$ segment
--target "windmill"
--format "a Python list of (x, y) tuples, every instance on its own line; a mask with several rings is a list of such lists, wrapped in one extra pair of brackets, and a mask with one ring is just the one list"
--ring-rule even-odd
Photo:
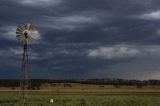
[(29, 87), (28, 80), (28, 44), (31, 44), (32, 43), (38, 38), (39, 34), (35, 27), (33, 25), (29, 24), (22, 24), (18, 26), (16, 30), (16, 37), (23, 45), (23, 51), (22, 66), (21, 74), (20, 83), (20, 93), (19, 91), (20, 97), (20, 102), (21, 106), (25, 106), (27, 102), (26, 103), (27, 99), (28, 91)]

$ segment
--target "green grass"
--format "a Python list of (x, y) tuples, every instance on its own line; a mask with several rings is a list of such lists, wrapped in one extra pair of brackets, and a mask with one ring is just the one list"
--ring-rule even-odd
[[(148, 92), (144, 91), (144, 92), (137, 91), (131, 92), (132, 91), (126, 92), (119, 92), (95, 92), (63, 92), (47, 91), (43, 92), (45, 91), (40, 92), (34, 91), (33, 92), (29, 92), (28, 106), (53, 106), (50, 104), (50, 99), (53, 98), (54, 100), (54, 106), (160, 106), (160, 93), (158, 92)], [(4, 92), (0, 92), (0, 106), (19, 106), (18, 92), (12, 92), (6, 91)]]

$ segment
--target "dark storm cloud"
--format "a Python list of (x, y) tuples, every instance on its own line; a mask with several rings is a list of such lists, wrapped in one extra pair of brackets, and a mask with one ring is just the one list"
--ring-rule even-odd
[[(29, 46), (30, 69), (31, 77), (35, 78), (95, 78), (102, 77), (106, 78), (110, 76), (114, 77), (133, 78), (145, 79), (148, 78), (159, 78), (154, 75), (159, 74), (157, 62), (160, 57), (159, 51), (160, 31), (160, 26), (159, 22), (160, 18), (160, 2), (157, 0), (125, 0), (121, 1), (117, 0), (91, 0), (93, 1), (85, 0), (14, 0), (10, 1), (6, 0), (1, 0), (0, 5), (0, 43), (1, 41), (0, 57), (8, 64), (4, 64), (1, 59), (0, 64), (1, 71), (6, 77), (17, 78), (18, 74), (9, 74), (11, 70), (17, 70), (20, 63), (22, 46), (15, 38), (15, 34), (16, 26), (22, 23), (31, 23), (36, 26), (40, 33), (40, 40), (34, 44)], [(148, 76), (143, 73), (151, 73), (152, 70), (153, 75)], [(145, 69), (145, 63), (148, 67)], [(120, 73), (127, 73), (123, 75)], [(139, 76), (135, 77), (138, 73)], [(153, 62), (153, 64), (149, 64)]]

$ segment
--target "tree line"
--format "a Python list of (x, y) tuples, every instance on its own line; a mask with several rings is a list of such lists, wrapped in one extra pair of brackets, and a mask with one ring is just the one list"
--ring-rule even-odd
[[(145, 86), (160, 86), (160, 80), (133, 80), (117, 79), (95, 79), (79, 80), (72, 80), (74, 79), (68, 80), (69, 79), (65, 80), (58, 80), (42, 79), (31, 79), (29, 80), (28, 80), (30, 84), (31, 89), (32, 88), (36, 87), (40, 87), (42, 84), (46, 84), (46, 83), (50, 84), (59, 83), (73, 83), (86, 84), (103, 85), (101, 86), (106, 85), (112, 85), (118, 88), (118, 87), (126, 85), (124, 86), (136, 86), (140, 88), (140, 87)], [(16, 79), (18, 80), (1, 79), (0, 80), (0, 87), (19, 87), (20, 84), (20, 80)]]

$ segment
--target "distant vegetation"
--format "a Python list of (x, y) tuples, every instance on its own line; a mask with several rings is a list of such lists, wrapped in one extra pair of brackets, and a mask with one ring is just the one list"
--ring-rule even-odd
[[(31, 82), (30, 89), (34, 90), (36, 90), (34, 89), (39, 90), (42, 85), (47, 84), (54, 86), (60, 86), (58, 85), (63, 84), (64, 87), (72, 87), (71, 83), (85, 84), (92, 85), (99, 85), (99, 87), (104, 87), (106, 85), (111, 85), (115, 87), (116, 88), (120, 88), (122, 86), (134, 86), (138, 88), (141, 88), (145, 86), (150, 86), (154, 87), (155, 86), (159, 86), (160, 84), (160, 80), (143, 80), (145, 81), (137, 80), (132, 80), (116, 79), (96, 79), (80, 80), (57, 80), (41, 79), (32, 79), (28, 81)], [(0, 82), (0, 87), (13, 87), (14, 90), (14, 87), (19, 87), (19, 80), (11, 80), (1, 79)]]

